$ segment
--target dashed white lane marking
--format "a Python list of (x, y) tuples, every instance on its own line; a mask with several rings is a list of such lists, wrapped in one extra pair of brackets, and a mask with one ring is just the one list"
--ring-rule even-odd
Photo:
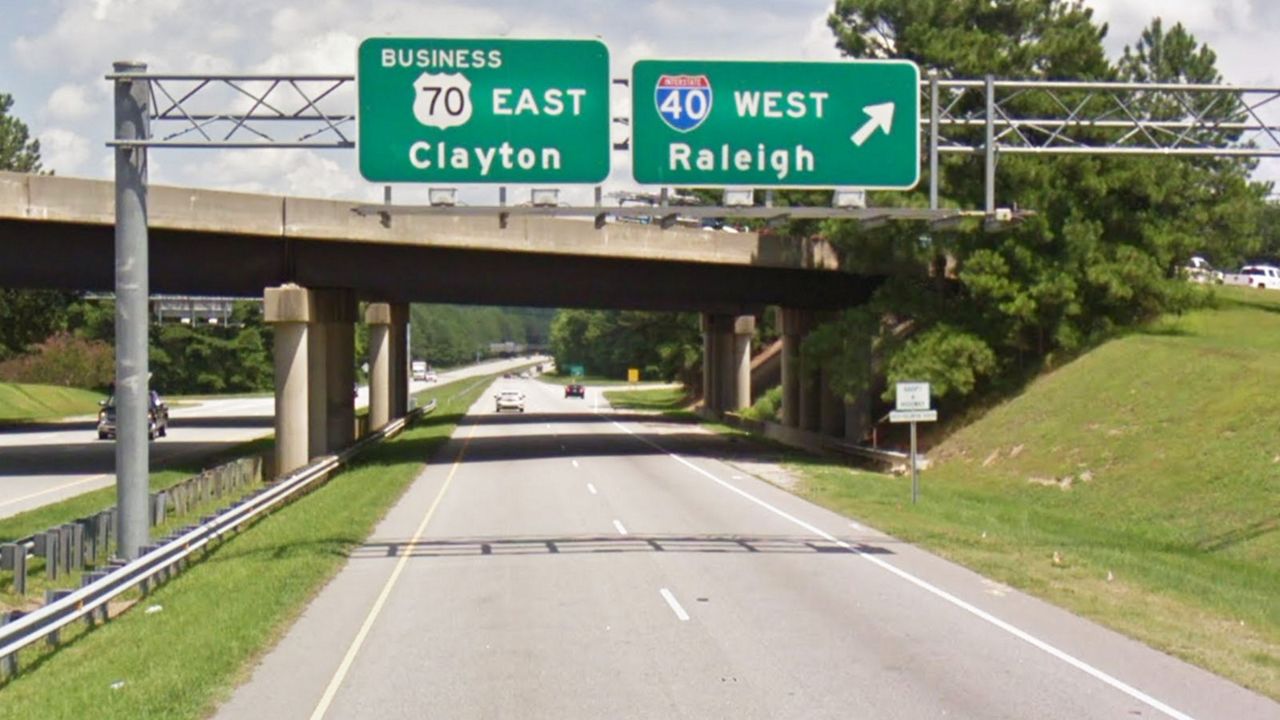
[(690, 617), (668, 588), (661, 588), (659, 592), (680, 621), (688, 621)]
[(573, 467), (578, 468), (579, 466), (579, 464), (577, 460), (571, 460)]
[(597, 490), (593, 483), (588, 482), (587, 487), (590, 493), (594, 495), (597, 494)]
[(613, 524), (618, 532), (622, 535), (627, 535), (628, 533), (626, 529), (623, 525), (618, 519), (613, 520)]
[(864, 528), (858, 523), (850, 520), (849, 524), (851, 528), (860, 530)]
[(1193, 717), (1166, 704), (1132, 686), (999, 618), (914, 575), (870, 554), (856, 551), (850, 544), (723, 480), (652, 441), (636, 434), (617, 421), (612, 421), (614, 425), (624, 432), (658, 450), (685, 466), (747, 500), (840, 547), (853, 551), (859, 557), (977, 617), (1152, 708), (1178, 720), (1194, 720)]

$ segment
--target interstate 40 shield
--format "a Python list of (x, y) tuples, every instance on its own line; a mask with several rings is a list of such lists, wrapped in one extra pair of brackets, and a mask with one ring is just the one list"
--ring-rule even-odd
[(609, 59), (606, 45), (596, 40), (539, 40), (428, 38), (369, 38), (359, 45), (357, 70), (359, 168), (364, 177), (372, 182), (479, 183), (599, 183), (608, 176), (610, 167)]
[(645, 60), (634, 63), (632, 74), (632, 161), (634, 178), (639, 183), (691, 187), (849, 187), (909, 189), (918, 182), (920, 170), (919, 70), (913, 62), (899, 61), (802, 62)]

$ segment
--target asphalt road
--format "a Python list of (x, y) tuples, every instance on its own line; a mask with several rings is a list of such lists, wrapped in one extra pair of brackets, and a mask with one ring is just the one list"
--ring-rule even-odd
[[(38, 423), (0, 428), (0, 517), (6, 517), (115, 483), (115, 451), (113, 442), (96, 440), (96, 419), (89, 417), (65, 422)], [(167, 436), (151, 443), (151, 466), (155, 468), (172, 463), (210, 456), (238, 444), (273, 433), (274, 397), (252, 397), (207, 400), (171, 410), (171, 421)], [(529, 364), (529, 358), (492, 361), (438, 373), (441, 383)], [(358, 407), (367, 406), (367, 388), (361, 387), (357, 399)], [(415, 381), (410, 387), (415, 393), (432, 385)]]
[(689, 426), (636, 415), (592, 412), (597, 390), (585, 400), (565, 400), (557, 388), (534, 382), (500, 381), (528, 393), (527, 413), (496, 415), (487, 393), (401, 501), (216, 715), (221, 720), (257, 718), (836, 718), (1278, 718), (1280, 706), (1261, 696), (799, 499), (719, 459), (735, 452), (729, 441)]

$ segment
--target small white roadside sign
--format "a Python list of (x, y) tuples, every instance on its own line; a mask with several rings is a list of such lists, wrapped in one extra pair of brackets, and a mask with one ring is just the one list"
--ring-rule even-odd
[(897, 382), (896, 387), (896, 396), (895, 409), (900, 411), (923, 410), (928, 410), (930, 406), (930, 385), (926, 382)]
[(890, 422), (895, 423), (936, 422), (938, 416), (936, 410), (896, 410), (890, 412)]

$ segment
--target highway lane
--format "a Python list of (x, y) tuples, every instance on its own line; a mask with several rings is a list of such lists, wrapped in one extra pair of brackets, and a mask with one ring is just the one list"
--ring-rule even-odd
[(729, 453), (726, 441), (689, 426), (631, 414), (593, 413), (597, 390), (585, 401), (564, 399), (556, 387), (506, 380), (529, 393), (528, 413), (496, 416), (489, 395), (479, 400), (451, 442), (216, 717), (236, 718), (595, 718), (909, 718), (1280, 717), (1280, 706), (1256, 694), (797, 498), (715, 458)]
[[(38, 423), (0, 428), (0, 518), (9, 516), (115, 483), (113, 442), (97, 440), (95, 418), (87, 417), (65, 422)], [(206, 456), (273, 432), (274, 398), (269, 396), (241, 398), (209, 399), (171, 410), (171, 422), (167, 436), (151, 443), (151, 463), (153, 468)], [(526, 357), (508, 360), (496, 360), (438, 373), (440, 383), (502, 371), (534, 362)], [(360, 387), (356, 402), (358, 407), (367, 406), (367, 388)], [(430, 388), (433, 384), (413, 382), (410, 389), (415, 393)]]

